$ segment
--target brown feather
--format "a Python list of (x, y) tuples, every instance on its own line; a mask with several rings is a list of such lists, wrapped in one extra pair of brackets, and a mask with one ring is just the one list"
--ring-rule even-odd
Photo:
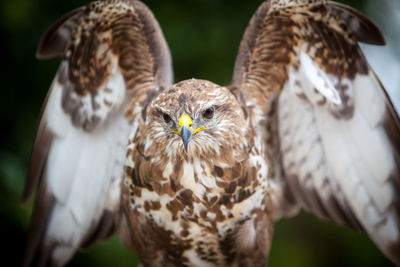
[(39, 182), (40, 178), (43, 174), (45, 167), (50, 146), (52, 141), (53, 135), (47, 127), (46, 122), (42, 118), (45, 107), (49, 96), (47, 96), (44, 104), (42, 107), (41, 115), (39, 117), (39, 122), (36, 134), (34, 143), (32, 149), (31, 156), (31, 160), (22, 196), (21, 202), (24, 204), (29, 200), (35, 190), (36, 186)]
[(48, 29), (41, 39), (35, 56), (39, 59), (48, 59), (61, 56), (64, 54), (65, 48), (76, 25), (79, 21), (84, 8), (79, 8), (70, 12), (59, 19)]
[(341, 17), (341, 18), (345, 20), (349, 26), (352, 32), (355, 34), (358, 41), (368, 44), (377, 45), (385, 45), (386, 43), (382, 33), (378, 27), (368, 18), (360, 12), (350, 7), (340, 3), (334, 2), (329, 1), (326, 5), (328, 10), (331, 10), (338, 13)]
[(38, 195), (35, 201), (35, 207), (30, 223), (29, 228), (29, 232), (27, 242), (28, 246), (26, 247), (23, 259), (22, 266), (26, 267), (31, 266), (46, 266), (50, 265), (49, 260), (52, 248), (46, 244), (44, 244), (44, 237), (46, 233), (47, 223), (52, 210), (55, 199), (47, 189), (47, 185), (42, 181)]
[(80, 245), (80, 249), (88, 249), (93, 243), (101, 241), (105, 241), (116, 233), (118, 225), (120, 215), (116, 211), (112, 211), (105, 209), (102, 215), (100, 220), (94, 225), (92, 227), (90, 232), (86, 233), (86, 235), (83, 239)]
[(153, 76), (156, 78), (158, 86), (165, 88), (171, 85), (173, 81), (173, 74), (171, 68), (172, 60), (170, 54), (169, 48), (165, 40), (160, 27), (159, 26), (156, 19), (151, 11), (143, 3), (139, 1), (135, 1), (135, 7), (142, 22), (142, 27), (143, 35), (146, 39), (146, 42), (149, 47), (150, 52), (153, 58)]

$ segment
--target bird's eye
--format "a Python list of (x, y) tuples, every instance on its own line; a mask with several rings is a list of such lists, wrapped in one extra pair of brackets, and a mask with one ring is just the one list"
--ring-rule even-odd
[(172, 118), (168, 115), (169, 114), (163, 113), (163, 118), (166, 123), (167, 123), (171, 122)]
[(204, 114), (202, 114), (205, 119), (209, 119), (213, 118), (214, 114), (214, 108), (212, 107), (207, 109), (202, 113)]

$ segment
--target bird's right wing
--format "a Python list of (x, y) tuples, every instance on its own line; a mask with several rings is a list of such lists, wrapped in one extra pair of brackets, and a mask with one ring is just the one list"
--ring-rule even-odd
[(51, 87), (44, 105), (33, 148), (30, 167), (23, 197), (25, 203), (35, 190), (37, 183), (39, 186), (29, 232), (27, 248), (23, 264), (25, 266), (37, 265), (41, 266), (65, 264), (79, 248), (83, 248), (114, 233), (118, 225), (120, 198), (120, 182), (128, 136), (136, 131), (138, 121), (150, 100), (165, 87), (171, 85), (173, 76), (169, 50), (158, 24), (153, 15), (145, 5), (135, 0), (94, 2), (84, 7), (74, 10), (57, 21), (42, 38), (37, 54), (38, 58), (64, 57)]

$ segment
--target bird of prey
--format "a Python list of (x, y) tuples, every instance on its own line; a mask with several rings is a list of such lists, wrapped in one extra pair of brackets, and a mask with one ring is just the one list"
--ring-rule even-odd
[(171, 56), (158, 23), (149, 9), (138, 0), (106, 0), (88, 4), (69, 13), (53, 24), (41, 40), (37, 53), (38, 58), (62, 57), (62, 61), (45, 102), (35, 140), (23, 200), (27, 201), (39, 183), (30, 229), (24, 265), (63, 266), (78, 250), (118, 232), (124, 244), (138, 254), (143, 266), (264, 266), (267, 261), (275, 221), (284, 216), (292, 216), (301, 208), (323, 220), (350, 227), (367, 234), (393, 263), (400, 265), (400, 121), (387, 94), (359, 48), (358, 42), (381, 45), (385, 42), (379, 30), (368, 18), (348, 6), (325, 0), (268, 0), (262, 3), (252, 18), (241, 42), (230, 84), (223, 86), (204, 80), (192, 79), (173, 84)]

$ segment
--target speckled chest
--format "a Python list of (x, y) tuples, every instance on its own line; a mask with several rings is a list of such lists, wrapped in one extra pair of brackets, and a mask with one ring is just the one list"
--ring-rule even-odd
[[(266, 209), (264, 201), (267, 187), (267, 166), (264, 166), (263, 161), (251, 157), (232, 166), (219, 167), (207, 164), (199, 159), (195, 159), (188, 162), (171, 161), (162, 166), (155, 164), (140, 162), (136, 162), (137, 168), (136, 174), (125, 179), (125, 185), (129, 190), (129, 208), (137, 214), (138, 223), (149, 229), (144, 232), (151, 232), (152, 236), (146, 237), (155, 239), (159, 250), (164, 250), (165, 255), (174, 263), (174, 259), (179, 262), (191, 265), (204, 266), (208, 264), (222, 266), (231, 264), (235, 257), (232, 239), (239, 227), (247, 221), (254, 221), (257, 213)], [(140, 179), (138, 175), (147, 176), (147, 179)], [(148, 172), (139, 170), (144, 167)]]

